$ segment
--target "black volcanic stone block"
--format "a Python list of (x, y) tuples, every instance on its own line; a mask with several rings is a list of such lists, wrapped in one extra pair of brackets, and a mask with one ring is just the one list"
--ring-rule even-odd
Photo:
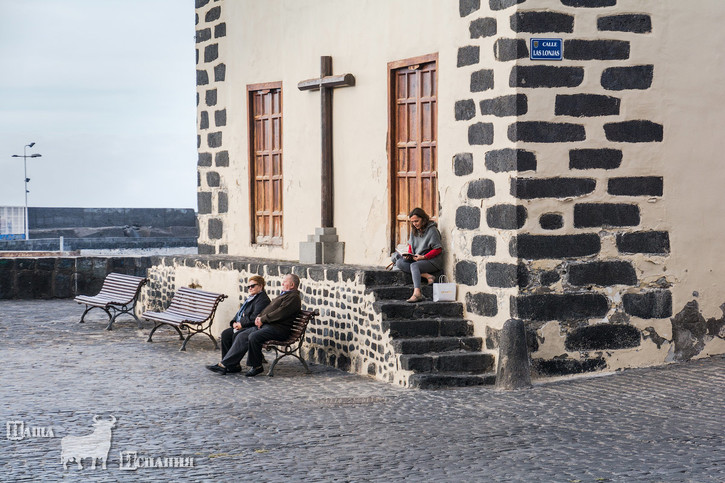
[(508, 137), (510, 141), (515, 142), (559, 143), (582, 141), (586, 139), (585, 129), (583, 125), (567, 123), (557, 123), (538, 121), (525, 121), (512, 123), (508, 129)]
[(523, 115), (528, 112), (527, 96), (524, 94), (517, 94), (513, 95), (510, 95), (498, 97), (491, 99), (487, 99), (480, 101), (480, 109), (482, 115), (493, 115), (499, 117)]
[(469, 183), (467, 193), (467, 197), (471, 199), (479, 199), (490, 198), (495, 195), (495, 185), (493, 181), (489, 179), (478, 179)]
[(454, 106), (455, 112), (455, 120), (469, 120), (476, 116), (476, 107), (474, 102), (471, 98), (467, 100), (462, 100), (456, 101)]
[(540, 226), (544, 229), (549, 230), (554, 230), (562, 228), (564, 224), (563, 217), (561, 214), (555, 213), (545, 213), (540, 216), (539, 221)]
[(480, 0), (459, 0), (459, 13), (462, 18), (480, 9)]
[(524, 259), (550, 259), (575, 258), (597, 254), (601, 248), (601, 241), (598, 234), (591, 233), (586, 234), (564, 235), (537, 235), (521, 234), (510, 242), (509, 250), (511, 255)]
[(527, 320), (545, 321), (554, 320), (564, 321), (575, 320), (582, 320), (606, 315), (609, 309), (607, 297), (601, 294), (587, 293), (571, 293), (569, 294), (545, 294), (512, 296), (511, 306), (514, 312), (511, 316)]
[(584, 69), (581, 67), (563, 67), (544, 65), (534, 65), (532, 66), (516, 66), (512, 68), (509, 80), (509, 87), (531, 88), (550, 87), (574, 87), (578, 86), (582, 83), (584, 76)]
[(620, 253), (635, 253), (658, 254), (666, 254), (670, 253), (670, 244), (668, 231), (645, 231), (644, 232), (618, 233), (616, 240), (617, 247)]
[(612, 324), (597, 324), (575, 329), (566, 336), (565, 346), (568, 351), (585, 351), (608, 350), (625, 349), (639, 346), (641, 342), (641, 337), (640, 332), (637, 328), (630, 325)]
[(618, 115), (620, 111), (620, 99), (615, 97), (591, 94), (576, 94), (572, 95), (557, 95), (555, 102), (555, 114), (578, 117), (590, 117), (614, 115)]
[(606, 137), (609, 141), (637, 143), (640, 142), (661, 142), (663, 139), (663, 125), (644, 120), (636, 120), (634, 121), (629, 121), (605, 124), (604, 127)]
[(219, 19), (221, 14), (221, 6), (217, 6), (212, 8), (207, 11), (205, 18), (206, 23), (207, 22), (212, 22)]
[(479, 122), (468, 127), (468, 141), (470, 145), (489, 145), (493, 143), (494, 135), (493, 123), (487, 123)]
[(221, 82), (225, 80), (225, 73), (226, 67), (224, 63), (221, 63), (214, 67), (214, 78), (215, 82)]
[(212, 154), (210, 153), (198, 153), (198, 166), (203, 167), (207, 167), (212, 166)]
[(477, 229), (480, 225), (480, 208), (468, 206), (459, 206), (456, 211), (456, 227), (460, 229), (470, 229), (468, 230)]
[(496, 254), (496, 238), (492, 236), (486, 235), (478, 235), (473, 237), (471, 252), (473, 256), (491, 256)]
[(480, 47), (476, 46), (466, 46), (458, 49), (457, 62), (457, 67), (461, 67), (476, 64), (479, 62), (480, 51)]
[(629, 58), (630, 54), (630, 44), (628, 41), (616, 40), (587, 40), (572, 39), (564, 41), (564, 58), (570, 60), (625, 60)]
[(209, 125), (209, 119), (208, 112), (203, 110), (200, 114), (200, 119), (199, 126), (199, 130), (208, 129)]
[(652, 31), (652, 24), (650, 15), (640, 14), (623, 14), (621, 15), (616, 15), (600, 17), (597, 20), (597, 28), (601, 31), (613, 31), (639, 33), (648, 33)]
[(589, 203), (581, 203), (574, 206), (574, 224), (575, 228), (604, 227), (635, 226), (640, 223), (640, 215), (639, 206), (632, 204)]
[(634, 196), (663, 196), (663, 177), (645, 176), (647, 177), (632, 177), (612, 178), (608, 180), (608, 193), (613, 195)]
[(594, 372), (605, 369), (607, 365), (606, 361), (602, 358), (586, 359), (581, 361), (568, 358), (562, 359), (556, 359), (547, 360), (539, 359), (532, 359), (532, 369), (541, 375), (546, 376), (559, 376)]
[(204, 50), (204, 62), (210, 62), (217, 59), (219, 54), (218, 53), (218, 44), (212, 44), (207, 46), (206, 46)]
[(462, 176), (470, 174), (473, 172), (473, 157), (472, 153), (459, 153), (454, 156), (453, 162), (454, 168), (454, 174), (457, 176)]
[(500, 204), (489, 207), (486, 211), (486, 218), (488, 226), (492, 228), (505, 229), (518, 229), (524, 226), (527, 216), (527, 211), (525, 207), (521, 205)]
[(478, 267), (475, 262), (467, 261), (459, 261), (455, 267), (455, 278), (457, 282), (464, 285), (475, 286), (478, 282)]
[(210, 148), (221, 147), (222, 143), (222, 132), (214, 132), (216, 133), (211, 133), (207, 135), (207, 143)]
[(210, 214), (212, 209), (212, 203), (211, 192), (197, 192), (197, 196), (198, 212), (200, 214)]
[(493, 89), (494, 85), (494, 77), (492, 69), (484, 69), (482, 70), (476, 71), (471, 74), (470, 87), (470, 92), (480, 92), (488, 90)]
[(205, 85), (209, 83), (209, 79), (208, 74), (205, 70), (196, 70), (196, 84), (199, 85)]
[(525, 2), (527, 0), (489, 0), (489, 5), (490, 9), (494, 11), (503, 10), (512, 6)]
[(220, 176), (218, 172), (210, 171), (206, 173), (206, 177), (207, 183), (209, 187), (219, 187), (220, 185)]
[(228, 167), (229, 165), (229, 155), (228, 151), (221, 151), (216, 153), (214, 158), (215, 164), (216, 166), (221, 167)]
[(510, 17), (510, 24), (511, 28), (514, 32), (535, 33), (557, 32), (572, 33), (574, 24), (574, 16), (561, 13), (546, 11), (526, 11), (524, 12), (517, 12)]
[(497, 26), (496, 19), (491, 17), (487, 17), (481, 18), (475, 20), (470, 23), (469, 28), (470, 38), (474, 39), (477, 38), (484, 38), (496, 35), (497, 31)]
[(198, 43), (206, 41), (210, 39), (211, 39), (212, 34), (211, 33), (211, 29), (209, 28), (204, 28), (206, 29), (197, 30), (196, 33), (196, 43)]
[(540, 277), (540, 283), (544, 286), (549, 286), (559, 281), (561, 277), (558, 272), (551, 270), (553, 271), (547, 271), (542, 273)]
[(491, 287), (497, 287), (508, 288), (517, 286), (518, 276), (518, 266), (515, 264), (511, 264), (491, 262), (486, 264), (486, 282)]
[(621, 150), (604, 148), (606, 149), (578, 149), (570, 150), (569, 155), (569, 169), (617, 169), (621, 164), (623, 155)]
[(596, 180), (589, 178), (511, 178), (511, 184), (510, 191), (512, 195), (520, 199), (551, 198), (561, 198), (581, 196), (593, 192), (596, 186)]
[(641, 90), (648, 89), (652, 85), (654, 65), (638, 65), (640, 66), (622, 67), (610, 67), (603, 70), (601, 77), (601, 84), (606, 90), (621, 91), (619, 90), (634, 89)]
[(647, 292), (639, 294), (624, 294), (622, 298), (623, 305), (626, 313), (630, 315), (646, 319), (671, 317), (672, 313), (672, 301), (671, 292), (667, 290), (659, 290), (657, 291)]
[(226, 35), (226, 23), (222, 22), (224, 23), (217, 24), (214, 29), (214, 37), (216, 38), (225, 37)]
[(468, 292), (465, 296), (466, 311), (479, 315), (491, 317), (497, 315), (498, 311), (498, 303), (496, 295), (485, 293), (472, 293)]
[(206, 91), (205, 96), (205, 101), (207, 106), (213, 106), (217, 104), (217, 89), (211, 89)]
[(216, 110), (214, 113), (215, 122), (215, 126), (219, 127), (227, 125), (226, 124), (226, 109), (221, 109), (223, 110)]
[(222, 238), (223, 234), (223, 220), (215, 218), (210, 218), (208, 221), (208, 235), (210, 239), (218, 239)]
[(499, 61), (510, 61), (529, 57), (529, 52), (526, 40), (522, 39), (498, 39), (494, 45), (494, 57)]
[(591, 285), (603, 286), (622, 285), (637, 285), (637, 276), (634, 267), (628, 261), (599, 261), (597, 262), (592, 262), (570, 265), (568, 280), (572, 285), (582, 286)]
[(507, 148), (499, 150), (488, 151), (485, 156), (485, 162), (486, 168), (494, 172), (525, 171), (536, 171), (536, 157), (535, 153), (521, 149), (516, 149)]

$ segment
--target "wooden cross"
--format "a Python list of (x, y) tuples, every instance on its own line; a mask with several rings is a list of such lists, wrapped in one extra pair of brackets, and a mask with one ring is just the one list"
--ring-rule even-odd
[(333, 227), (333, 155), (332, 90), (336, 87), (355, 86), (355, 79), (352, 74), (332, 75), (332, 56), (321, 56), (321, 73), (319, 78), (305, 80), (298, 83), (299, 90), (320, 90), (321, 96), (321, 162), (322, 166), (321, 175), (321, 227)]

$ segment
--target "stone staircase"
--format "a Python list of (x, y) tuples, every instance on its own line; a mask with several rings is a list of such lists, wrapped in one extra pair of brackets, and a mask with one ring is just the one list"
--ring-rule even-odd
[(432, 302), (432, 287), (423, 285), (422, 290), (427, 300), (416, 304), (406, 303), (412, 292), (412, 281), (410, 275), (396, 271), (366, 271), (364, 280), (368, 292), (373, 293), (376, 299), (374, 309), (382, 314), (384, 331), (389, 330), (396, 353), (399, 357), (402, 369), (415, 372), (409, 379), (409, 386), (423, 389), (495, 384), (494, 356), (481, 352), (483, 342), (481, 338), (472, 336), (473, 330), (472, 323), (463, 318), (463, 305), (458, 302)]

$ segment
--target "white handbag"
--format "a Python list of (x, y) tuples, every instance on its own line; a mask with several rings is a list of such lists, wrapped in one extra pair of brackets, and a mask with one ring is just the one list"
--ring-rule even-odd
[(438, 282), (433, 283), (433, 302), (447, 302), (456, 300), (456, 284), (454, 283), (446, 282), (447, 279), (445, 275), (441, 275), (438, 280)]

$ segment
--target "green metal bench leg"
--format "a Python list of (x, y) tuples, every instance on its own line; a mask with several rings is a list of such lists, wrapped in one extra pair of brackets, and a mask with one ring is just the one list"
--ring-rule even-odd
[(95, 308), (99, 308), (103, 310), (108, 314), (109, 320), (112, 319), (112, 316), (108, 309), (107, 309), (103, 307), (91, 306), (87, 306), (87, 307), (83, 314), (79, 322), (80, 323), (85, 323), (84, 319), (86, 314), (91, 310)]
[[(164, 325), (169, 325), (167, 324), (158, 324), (156, 322), (154, 327), (151, 331), (147, 340), (147, 342), (152, 342), (152, 337), (155, 331), (159, 328)], [(184, 339), (183, 335), (178, 327), (174, 326), (170, 326), (172, 327), (176, 330), (180, 338), (180, 341)]]

